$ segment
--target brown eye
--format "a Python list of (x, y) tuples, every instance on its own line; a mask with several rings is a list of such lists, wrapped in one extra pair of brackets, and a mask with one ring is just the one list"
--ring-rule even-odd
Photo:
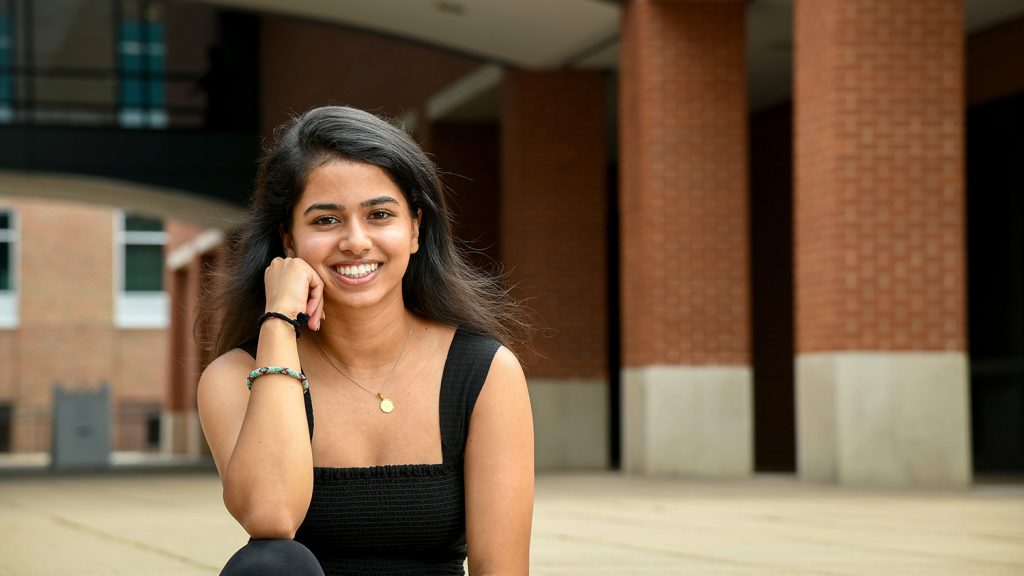
[(332, 215), (326, 215), (316, 218), (311, 222), (315, 225), (329, 225), (339, 223), (340, 221), (338, 218)]

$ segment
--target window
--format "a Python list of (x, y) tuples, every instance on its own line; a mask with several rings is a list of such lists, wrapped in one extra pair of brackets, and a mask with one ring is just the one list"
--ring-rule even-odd
[(164, 289), (164, 247), (166, 239), (162, 221), (120, 212), (117, 216), (117, 232), (116, 255), (119, 264), (116, 268), (118, 276), (117, 283), (118, 291), (115, 305), (116, 325), (122, 328), (165, 328), (169, 322), (169, 298)]
[(162, 6), (156, 3), (140, 2), (136, 0), (121, 0), (121, 17), (118, 42), (119, 71), (121, 78), (119, 123), (124, 127), (135, 128), (140, 127), (163, 128), (169, 123), (165, 104), (165, 90), (164, 83), (166, 50), (162, 17)]
[(19, 321), (18, 298), (18, 281), (17, 242), (19, 236), (14, 212), (6, 209), (0, 209), (0, 328), (12, 328), (17, 327)]
[(14, 118), (14, 110), (13, 106), (14, 94), (13, 78), (11, 72), (14, 63), (12, 58), (13, 52), (12, 20), (11, 16), (13, 12), (13, 1), (0, 2), (0, 123), (11, 123)]
[(13, 408), (11, 404), (7, 402), (0, 402), (0, 453), (10, 452), (12, 446), (13, 412)]

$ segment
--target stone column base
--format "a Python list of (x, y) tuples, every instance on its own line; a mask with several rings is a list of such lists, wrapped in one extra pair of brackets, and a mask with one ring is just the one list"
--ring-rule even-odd
[(609, 465), (609, 421), (608, 382), (601, 380), (575, 380), (529, 379), (529, 389), (533, 411), (535, 434), (535, 465), (538, 470), (593, 469), (607, 469)]
[(796, 361), (797, 435), (798, 474), (801, 478), (855, 485), (905, 486), (966, 486), (971, 480), (969, 432), (968, 359), (963, 352), (835, 352), (798, 355)]
[(185, 454), (195, 456), (208, 454), (208, 449), (203, 453), (204, 441), (197, 412), (193, 411), (180, 412), (176, 411), (164, 411), (161, 416), (161, 452), (168, 454)]
[(744, 477), (753, 473), (752, 370), (745, 366), (651, 366), (639, 368), (630, 368), (623, 371), (623, 408), (622, 415), (623, 466), (626, 471), (650, 474), (673, 474), (712, 477)]

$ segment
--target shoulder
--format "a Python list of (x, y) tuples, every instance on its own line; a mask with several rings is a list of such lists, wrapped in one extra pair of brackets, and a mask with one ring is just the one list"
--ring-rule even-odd
[(491, 363), (486, 382), (494, 381), (508, 383), (504, 385), (516, 385), (521, 384), (525, 387), (526, 381), (524, 371), (519, 360), (513, 352), (492, 339), (491, 341), (496, 348)]
[(206, 370), (208, 371), (212, 370), (216, 372), (224, 370), (234, 370), (247, 368), (251, 371), (251, 367), (255, 362), (255, 358), (247, 351), (241, 348), (235, 348), (226, 352), (210, 363)]
[(204, 388), (210, 388), (210, 384), (240, 377), (244, 379), (253, 370), (255, 363), (254, 357), (241, 348), (235, 348), (221, 355), (207, 366), (200, 378), (199, 385), (201, 395)]
[(501, 422), (511, 418), (521, 420), (530, 418), (531, 410), (526, 378), (522, 367), (517, 357), (508, 349), (503, 346), (498, 345), (491, 360), (489, 369), (478, 398), (473, 409), (471, 423), (475, 420), (494, 420)]

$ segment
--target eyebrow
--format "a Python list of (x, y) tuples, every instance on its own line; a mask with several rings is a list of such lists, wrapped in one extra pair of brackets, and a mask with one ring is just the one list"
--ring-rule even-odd
[[(382, 196), (366, 200), (360, 203), (360, 207), (367, 208), (387, 204), (400, 204), (395, 198), (390, 196)], [(315, 210), (325, 211), (345, 211), (345, 206), (332, 203), (316, 203), (309, 206), (303, 213), (304, 216)]]

